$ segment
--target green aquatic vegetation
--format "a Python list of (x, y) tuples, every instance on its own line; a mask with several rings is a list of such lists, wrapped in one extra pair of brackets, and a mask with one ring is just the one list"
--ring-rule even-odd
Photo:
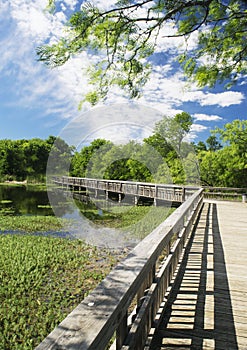
[(105, 226), (118, 229), (122, 229), (130, 233), (133, 237), (142, 239), (153, 230), (167, 218), (175, 209), (167, 207), (143, 206), (128, 206), (124, 207), (118, 206), (110, 208), (110, 211), (104, 210), (99, 211), (98, 209), (92, 206), (85, 206), (85, 209), (81, 206), (80, 208), (83, 215), (94, 222), (96, 224), (100, 226)]
[(0, 349), (11, 350), (33, 349), (73, 309), (102, 279), (116, 263), (116, 259), (106, 250), (98, 249), (78, 240), (69, 240), (60, 238), (24, 235), (9, 235), (1, 234), (0, 239), (0, 327)]
[(59, 218), (52, 216), (18, 216), (0, 215), (0, 225), (1, 231), (19, 231), (28, 233), (39, 232), (55, 231), (63, 229), (65, 225), (69, 225), (69, 221), (64, 219)]
[(0, 208), (0, 218), (1, 216), (14, 215), (16, 211), (16, 209), (12, 207), (3, 207), (5, 208)]
[(0, 204), (8, 204), (12, 203), (12, 200), (2, 200), (1, 199)]
[(150, 233), (168, 217), (175, 209), (167, 207), (156, 207), (153, 206), (149, 207), (134, 207), (128, 212), (124, 214), (123, 222), (125, 223), (124, 230), (128, 232), (132, 236), (136, 238), (142, 239)]
[[(131, 232), (136, 232), (138, 237), (142, 238), (149, 233), (169, 216), (175, 209), (173, 208), (162, 206), (149, 206), (151, 205), (141, 206), (130, 205), (122, 206), (117, 205), (115, 206), (110, 206), (109, 209), (98, 209), (94, 203), (90, 203), (86, 204), (75, 199), (75, 201), (82, 214), (87, 218), (96, 224), (100, 226), (109, 227), (119, 229), (125, 229), (129, 230), (131, 227)], [(141, 228), (141, 232), (137, 231)]]
[(48, 204), (49, 205), (41, 205), (41, 204), (36, 206), (39, 208), (47, 209), (52, 208), (52, 206)]

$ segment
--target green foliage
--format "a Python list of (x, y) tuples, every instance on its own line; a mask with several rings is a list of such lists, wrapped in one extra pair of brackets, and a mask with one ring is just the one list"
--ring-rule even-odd
[(177, 150), (175, 151), (180, 152), (181, 148), (181, 145), (184, 138), (188, 133), (189, 132), (192, 125), (193, 120), (191, 116), (187, 113), (185, 112), (181, 112), (183, 113), (176, 114), (173, 118), (166, 116), (164, 116), (162, 120), (157, 123), (154, 130), (156, 133), (161, 135), (166, 141), (166, 142), (172, 146), (172, 149)]
[(196, 177), (199, 178), (198, 169), (195, 170), (196, 160), (192, 160), (193, 147), (184, 141), (185, 136), (189, 133), (192, 123), (192, 119), (189, 114), (182, 112), (173, 118), (165, 117), (155, 126), (153, 135), (148, 138), (144, 139), (142, 144), (132, 141), (124, 145), (114, 145), (108, 141), (104, 140), (94, 140), (91, 145), (83, 148), (80, 152), (75, 154), (72, 160), (71, 174), (73, 176), (112, 179), (138, 181), (145, 182), (157, 182), (183, 184), (184, 183), (194, 183)]
[[(152, 69), (149, 59), (155, 52), (161, 30), (167, 25), (172, 25), (176, 30), (173, 36), (180, 36), (186, 39), (195, 31), (198, 35), (198, 44), (194, 49), (186, 50), (178, 58), (187, 75), (197, 81), (200, 86), (213, 86), (218, 81), (222, 82), (228, 80), (231, 84), (237, 81), (239, 77), (247, 71), (246, 57), (247, 57), (246, 37), (247, 17), (246, 2), (242, 0), (230, 0), (225, 2), (216, 0), (202, 1), (195, 0), (187, 1), (179, 1), (163, 0), (155, 1), (145, 0), (141, 2), (117, 1), (109, 10), (103, 10), (88, 2), (82, 4), (80, 11), (74, 12), (66, 25), (66, 35), (55, 44), (38, 47), (37, 52), (39, 60), (52, 67), (62, 65), (72, 57), (84, 51), (98, 55), (99, 59), (88, 71), (89, 81), (93, 88), (85, 97), (83, 101), (88, 101), (94, 105), (101, 99), (105, 98), (110, 88), (115, 85), (125, 90), (131, 98), (139, 97)], [(49, 1), (49, 6), (55, 8), (57, 1)]]
[(1, 267), (0, 274), (0, 325), (1, 329), (0, 338), (0, 349), (34, 349), (68, 313), (72, 311), (79, 303), (100, 281), (109, 271), (112, 266), (116, 264), (116, 259), (103, 249), (99, 250), (78, 240), (69, 240), (58, 238), (18, 235), (1, 235), (0, 236), (0, 263)]
[[(247, 183), (247, 120), (234, 120), (233, 122), (225, 124), (225, 125), (222, 129), (218, 128), (212, 132), (212, 143), (210, 142), (212, 148), (207, 151), (202, 150), (198, 155), (200, 163), (201, 177), (203, 183), (212, 186), (235, 187), (245, 188)], [(220, 143), (217, 139), (217, 136), (224, 142), (223, 147), (219, 147)]]
[[(204, 19), (201, 15), (200, 19), (204, 29), (208, 27), (208, 30), (199, 30), (198, 46), (194, 51), (183, 54), (180, 59), (185, 71), (189, 76), (194, 78), (200, 86), (208, 85), (212, 87), (217, 81), (222, 82), (230, 80), (229, 86), (237, 81), (240, 73), (245, 73), (247, 69), (246, 60), (246, 47), (245, 42), (246, 38), (247, 16), (246, 6), (244, 1), (234, 1), (220, 2), (216, 0), (208, 1), (204, 9)], [(190, 28), (190, 22), (191, 18), (189, 16), (181, 22), (189, 27), (180, 29), (181, 34), (187, 31), (193, 30), (193, 20)], [(201, 57), (206, 58), (203, 65), (199, 62)]]
[(72, 150), (62, 139), (51, 136), (46, 140), (36, 138), (28, 140), (8, 140), (6, 139), (0, 140), (0, 181), (11, 180), (16, 180), (21, 181), (26, 180), (33, 181), (33, 180), (45, 182), (46, 168), (49, 157), (51, 157), (54, 165), (54, 168), (57, 169), (63, 165), (65, 161), (72, 154)]
[(82, 148), (80, 152), (75, 152), (70, 165), (70, 172), (71, 176), (84, 177), (87, 175), (88, 169), (91, 167), (90, 162), (94, 154), (99, 150), (101, 155), (102, 154), (103, 154), (109, 150), (113, 145), (111, 142), (103, 139), (94, 139), (89, 146), (86, 146)]
[(211, 135), (206, 141), (206, 142), (208, 146), (208, 150), (210, 151), (214, 151), (218, 150), (223, 147), (222, 146), (215, 135)]

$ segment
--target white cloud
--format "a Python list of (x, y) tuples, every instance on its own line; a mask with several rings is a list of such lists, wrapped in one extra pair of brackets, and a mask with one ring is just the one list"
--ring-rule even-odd
[(183, 95), (182, 100), (185, 102), (191, 101), (193, 102), (197, 102), (202, 106), (219, 105), (217, 106), (224, 107), (229, 107), (229, 106), (242, 103), (245, 97), (244, 96), (241, 92), (227, 91), (219, 93), (206, 93), (202, 91), (188, 91)]
[(203, 114), (197, 113), (199, 114), (194, 114), (193, 117), (194, 117), (196, 121), (215, 121), (222, 120), (222, 117), (221, 117), (217, 115), (211, 115)]
[(198, 137), (198, 133), (204, 132), (204, 131), (208, 130), (208, 127), (205, 126), (200, 124), (192, 124), (191, 129), (188, 135), (186, 136), (185, 141), (190, 142), (194, 140)]
[(172, 36), (176, 34), (177, 28), (175, 28), (173, 24), (167, 24), (162, 27), (162, 28), (159, 33), (157, 40), (157, 52), (163, 52), (169, 50), (171, 54), (172, 53), (182, 53), (185, 49), (190, 50), (196, 48), (198, 41), (198, 33), (196, 32), (191, 34), (186, 40), (182, 37), (174, 36)]
[(227, 91), (226, 92), (218, 93), (213, 94), (211, 93), (204, 94), (204, 95), (200, 102), (202, 106), (209, 105), (218, 105), (222, 107), (227, 107), (231, 105), (240, 104), (244, 100), (244, 96), (241, 92)]
[(66, 6), (68, 7), (72, 10), (74, 10), (77, 4), (78, 4), (78, 0), (64, 0), (62, 1), (65, 5)]
[(191, 128), (191, 132), (200, 132), (204, 131), (208, 129), (209, 128), (205, 126), (200, 124), (192, 124)]
[[(35, 52), (35, 48), (46, 40), (52, 42), (64, 33), (63, 25), (66, 19), (65, 13), (59, 12), (53, 16), (44, 10), (47, 5), (47, 0), (35, 0), (31, 2), (27, 0), (12, 0), (8, 2), (0, 0), (0, 19), (5, 29), (4, 34), (0, 38), (0, 71), (2, 76), (13, 80), (13, 88), (16, 98), (16, 105), (22, 105), (28, 108), (37, 107), (43, 108), (43, 115), (55, 114), (62, 118), (72, 118), (79, 114), (77, 107), (79, 102), (90, 89), (86, 75), (85, 70), (94, 59), (85, 52), (67, 62), (64, 66), (51, 70), (38, 62)], [(150, 79), (144, 89), (143, 97), (138, 101), (144, 105), (157, 109), (163, 115), (172, 116), (182, 111), (183, 102), (191, 102), (206, 106), (214, 105), (222, 107), (226, 107), (236, 104), (240, 104), (244, 98), (243, 93), (230, 91), (215, 94), (201, 91), (194, 85), (188, 86), (181, 71), (175, 71), (171, 62), (164, 65), (156, 65)], [(167, 49), (174, 53), (183, 49), (184, 41), (180, 38), (166, 38), (165, 36), (172, 33), (172, 26), (166, 26), (161, 30), (158, 51), (161, 52)], [(114, 87), (105, 103), (112, 104), (126, 101), (126, 96), (120, 89)], [(221, 117), (215, 115), (197, 114), (194, 115), (197, 121), (218, 121)], [(73, 10), (78, 2), (77, 0), (64, 0), (59, 3), (63, 8)], [(99, 1), (94, 0), (96, 4), (108, 8), (112, 6), (115, 0)], [(114, 135), (124, 138), (131, 137), (131, 132), (126, 128), (121, 136), (120, 131), (114, 131)], [(192, 135), (207, 129), (203, 125), (195, 124)], [(191, 37), (188, 44), (191, 49), (198, 43), (196, 35)], [(90, 130), (92, 126), (87, 119), (84, 127)], [(149, 122), (148, 127), (152, 127), (158, 118)], [(102, 123), (107, 123), (107, 118), (101, 114)], [(104, 130), (104, 134), (107, 139), (109, 130)], [(89, 107), (85, 104), (84, 111)], [(140, 116), (140, 120), (145, 117)]]

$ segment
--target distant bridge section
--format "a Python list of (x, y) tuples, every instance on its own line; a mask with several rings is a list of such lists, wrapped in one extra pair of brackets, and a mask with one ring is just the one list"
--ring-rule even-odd
[(127, 196), (134, 201), (135, 204), (138, 204), (139, 200), (152, 200), (155, 206), (162, 202), (182, 203), (196, 191), (199, 187), (175, 185), (171, 184), (161, 184), (115, 180), (113, 180), (73, 177), (61, 176), (63, 177), (53, 176), (53, 182), (56, 185), (61, 186), (74, 191), (81, 191), (98, 198), (103, 196), (106, 200), (110, 198), (120, 202)]

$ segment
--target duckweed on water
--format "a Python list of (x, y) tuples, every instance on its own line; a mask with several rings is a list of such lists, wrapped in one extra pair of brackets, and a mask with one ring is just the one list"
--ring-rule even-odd
[(99, 282), (110, 270), (117, 260), (106, 251), (101, 251), (78, 240), (68, 240), (59, 238), (24, 235), (11, 235), (1, 234), (0, 239), (0, 326), (1, 330), (0, 337), (0, 349), (10, 350), (25, 350), (32, 349), (44, 339), (55, 326), (59, 324), (62, 320)]

